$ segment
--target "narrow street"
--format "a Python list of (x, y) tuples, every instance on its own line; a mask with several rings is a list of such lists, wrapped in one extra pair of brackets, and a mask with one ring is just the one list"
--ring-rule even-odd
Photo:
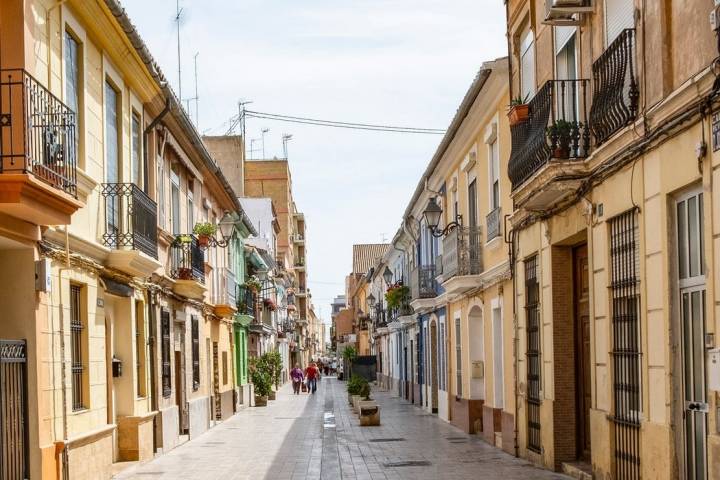
[(251, 408), (245, 409), (199, 438), (189, 442), (150, 462), (122, 473), (116, 479), (254, 479), (373, 479), (479, 479), (525, 480), (564, 479), (564, 476), (536, 468), (523, 460), (515, 458), (488, 445), (478, 438), (463, 433), (433, 416), (384, 392), (374, 392), (373, 396), (381, 406), (382, 427), (359, 427), (357, 417), (349, 410), (344, 384), (333, 378), (323, 378), (316, 396), (293, 396), (289, 385), (283, 386), (277, 398), (266, 408)]

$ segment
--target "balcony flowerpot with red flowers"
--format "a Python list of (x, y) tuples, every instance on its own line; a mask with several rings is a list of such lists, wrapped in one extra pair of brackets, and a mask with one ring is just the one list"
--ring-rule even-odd
[(193, 229), (193, 233), (197, 234), (198, 242), (199, 246), (206, 249), (209, 245), (211, 237), (215, 235), (217, 231), (217, 227), (215, 224), (208, 222), (202, 222), (196, 224)]
[(178, 279), (183, 280), (192, 280), (192, 270), (189, 268), (184, 267), (180, 267), (179, 269), (178, 267), (177, 273)]
[(263, 301), (264, 306), (268, 308), (271, 311), (275, 311), (277, 310), (277, 306), (275, 302), (271, 299), (266, 297)]
[(527, 100), (528, 96), (522, 97), (519, 96), (514, 99), (511, 102), (508, 109), (508, 114), (510, 125), (513, 126), (524, 122), (528, 120), (530, 111), (529, 103), (528, 105)]
[(254, 276), (250, 276), (246, 281), (244, 285), (244, 287), (256, 293), (261, 292), (259, 291), (263, 288), (261, 282)]

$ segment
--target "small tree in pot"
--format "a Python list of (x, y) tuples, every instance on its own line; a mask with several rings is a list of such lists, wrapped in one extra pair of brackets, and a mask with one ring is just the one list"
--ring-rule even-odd
[(254, 357), (250, 359), (250, 378), (254, 387), (255, 395), (255, 406), (266, 406), (270, 393), (272, 390), (272, 377), (267, 360), (264, 356), (259, 357)]

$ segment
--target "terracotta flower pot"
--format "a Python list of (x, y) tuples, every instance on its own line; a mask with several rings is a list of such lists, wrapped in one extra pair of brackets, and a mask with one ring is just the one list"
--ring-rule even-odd
[(198, 243), (200, 247), (206, 248), (209, 246), (210, 236), (205, 234), (200, 234), (202, 235), (198, 235)]
[(508, 113), (509, 121), (511, 126), (527, 121), (529, 117), (529, 104), (521, 104), (519, 105), (513, 105), (510, 109)]
[(179, 268), (178, 271), (178, 278), (182, 280), (191, 280), (192, 278), (192, 270), (188, 268)]

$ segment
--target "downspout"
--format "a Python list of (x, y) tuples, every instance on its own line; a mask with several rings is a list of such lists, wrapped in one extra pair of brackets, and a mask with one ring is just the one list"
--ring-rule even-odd
[(170, 110), (170, 101), (168, 97), (166, 100), (164, 109), (157, 115), (145, 129), (143, 133), (143, 144), (144, 170), (143, 189), (145, 193), (148, 193), (148, 144), (148, 137), (150, 133), (162, 119)]
[[(515, 404), (514, 405), (515, 416), (514, 427), (514, 446), (515, 456), (519, 458), (519, 445), (518, 441), (519, 429), (518, 424), (519, 406), (519, 328), (517, 314), (517, 293), (516, 251), (516, 245), (517, 233), (514, 229), (509, 232), (509, 241), (505, 240), (509, 245), (509, 252), (510, 270), (512, 282), (512, 291), (513, 298), (512, 302), (513, 314), (513, 369), (514, 391)], [(510, 215), (506, 215), (506, 224)]]

